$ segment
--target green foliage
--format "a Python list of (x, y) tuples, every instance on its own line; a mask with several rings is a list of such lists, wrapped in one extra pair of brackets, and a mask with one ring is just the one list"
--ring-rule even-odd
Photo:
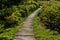
[(37, 1), (31, 0), (0, 0), (0, 40), (12, 40), (15, 34), (19, 27), (16, 25), (19, 25), (20, 27), (20, 25), (29, 14), (30, 16), (31, 12), (33, 12), (37, 7), (38, 5), (39, 7), (39, 3), (35, 2)]
[(47, 28), (51, 28), (50, 29), (59, 31), (60, 27), (60, 20), (59, 22), (60, 18), (60, 5), (59, 7), (60, 3), (59, 3), (52, 1), (48, 2), (50, 3), (45, 3), (43, 6), (41, 11), (40, 12), (40, 16), (39, 14), (40, 20), (43, 24), (47, 26)]
[[(16, 5), (12, 5), (11, 7), (9, 6), (9, 8), (7, 7), (7, 8), (4, 8), (2, 7), (4, 10), (0, 10), (0, 20), (3, 21), (3, 22), (5, 26), (4, 27), (7, 27), (8, 26), (10, 27), (10, 26), (13, 26), (14, 24), (18, 24), (18, 22), (19, 22), (20, 18), (24, 18), (27, 17), (30, 13), (36, 9), (36, 6), (39, 6), (36, 4), (37, 2), (30, 0), (29, 1), (25, 1), (25, 4), (20, 4), (16, 6)], [(7, 2), (11, 2), (10, 0), (7, 1), (7, 2), (6, 2), (3, 0), (4, 5), (5, 3), (7, 3)], [(9, 5), (12, 3), (8, 4)], [(12, 1), (13, 2), (13, 0)], [(4, 22), (4, 21), (6, 21)], [(13, 3), (12, 4), (13, 4)], [(6, 5), (5, 6), (6, 6)]]
[[(20, 18), (19, 25), (16, 25), (14, 24), (15, 26), (10, 27), (8, 26), (7, 28), (4, 28), (4, 26), (3, 23), (0, 23), (0, 40), (13, 40), (13, 38), (17, 30), (20, 28), (20, 26), (23, 25), (21, 24), (25, 20), (25, 18)], [(8, 25), (8, 22), (7, 25)], [(0, 21), (1, 22), (1, 21)], [(9, 27), (9, 28), (8, 28)]]
[(49, 30), (51, 29), (46, 29), (45, 26), (44, 26), (39, 22), (40, 20), (41, 19), (37, 16), (36, 16), (33, 21), (33, 30), (34, 28), (33, 32), (34, 30), (34, 35), (36, 40), (60, 40), (60, 35), (57, 31)]

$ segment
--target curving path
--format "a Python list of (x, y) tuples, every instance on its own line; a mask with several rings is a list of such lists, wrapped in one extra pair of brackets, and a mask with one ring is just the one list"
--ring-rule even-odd
[(13, 40), (35, 40), (33, 30), (32, 26), (32, 22), (34, 17), (38, 12), (40, 9), (40, 8), (35, 11), (29, 16), (27, 18), (23, 23), (23, 24), (19, 30), (16, 34)]

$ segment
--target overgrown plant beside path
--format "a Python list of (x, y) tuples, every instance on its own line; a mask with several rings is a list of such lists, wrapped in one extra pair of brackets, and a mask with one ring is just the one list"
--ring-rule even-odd
[(36, 39), (37, 40), (60, 40), (60, 2), (56, 2), (52, 0), (50, 1), (48, 2), (50, 3), (45, 3), (43, 4), (41, 9), (38, 15), (34, 18), (33, 23), (34, 34)]
[(60, 40), (60, 34), (56, 31), (44, 28), (46, 27), (44, 26), (39, 22), (40, 20), (38, 16), (35, 16), (34, 20), (33, 21), (33, 27), (34, 35), (36, 40)]

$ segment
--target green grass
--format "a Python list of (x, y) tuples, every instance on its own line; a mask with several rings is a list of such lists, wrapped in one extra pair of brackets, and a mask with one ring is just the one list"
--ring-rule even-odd
[(0, 40), (13, 40), (13, 39), (15, 35), (15, 34), (18, 30), (22, 24), (22, 22), (26, 19), (22, 18), (21, 19), (18, 25), (14, 26), (15, 27), (5, 29), (3, 33), (0, 34)]
[(43, 28), (45, 27), (41, 25), (39, 21), (39, 17), (36, 16), (33, 21), (33, 25), (34, 33), (36, 40), (60, 40), (60, 33), (59, 35), (57, 31), (55, 31), (49, 29)]

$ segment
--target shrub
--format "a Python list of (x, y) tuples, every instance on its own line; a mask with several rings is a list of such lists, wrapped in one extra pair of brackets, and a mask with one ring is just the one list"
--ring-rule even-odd
[(5, 26), (6, 29), (7, 26), (11, 27), (11, 25), (14, 25), (18, 23), (21, 17), (21, 12), (20, 14), (21, 11), (16, 7), (18, 6), (12, 6), (11, 8), (7, 8), (2, 12), (0, 16), (0, 20), (3, 21), (3, 22)]
[(42, 10), (40, 12), (40, 16), (39, 14), (40, 20), (45, 26), (46, 24), (46, 27), (51, 29), (54, 30), (58, 30), (59, 32), (60, 28), (60, 20), (59, 22), (60, 18), (60, 5), (59, 7), (60, 3), (54, 2), (51, 3), (50, 1), (47, 5), (47, 3), (43, 5)]
[[(38, 3), (36, 2), (33, 0), (34, 1), (30, 0), (25, 1), (27, 0), (14, 0), (16, 1), (12, 0), (1, 0), (3, 1), (0, 0), (1, 3), (0, 4), (1, 5), (0, 10), (0, 40), (10, 40), (11, 39), (12, 40), (14, 35), (15, 35), (16, 32), (19, 27), (18, 28), (18, 24), (20, 26), (24, 19), (30, 14), (32, 14), (30, 13), (36, 9), (37, 8), (35, 7), (39, 5), (35, 3)], [(28, 1), (29, 1), (29, 2), (28, 3)], [(31, 2), (30, 3), (30, 1), (31, 1)]]
[[(8, 7), (4, 8), (2, 10), (0, 10), (0, 20), (3, 21), (4, 26), (5, 25), (5, 28), (8, 27), (8, 26), (11, 27), (12, 25), (17, 24), (19, 21), (23, 16), (24, 18), (27, 17), (30, 13), (36, 9), (36, 6), (37, 6), (37, 2), (34, 1), (28, 1), (28, 2), (26, 1), (25, 4), (22, 4), (22, 5), (20, 4), (16, 6), (16, 5), (11, 5), (11, 7), (8, 8)], [(3, 1), (4, 4), (2, 4), (6, 6), (5, 4), (7, 2)], [(11, 2), (11, 1), (9, 0)], [(7, 1), (8, 2), (8, 1)], [(10, 3), (9, 4), (10, 4)]]

